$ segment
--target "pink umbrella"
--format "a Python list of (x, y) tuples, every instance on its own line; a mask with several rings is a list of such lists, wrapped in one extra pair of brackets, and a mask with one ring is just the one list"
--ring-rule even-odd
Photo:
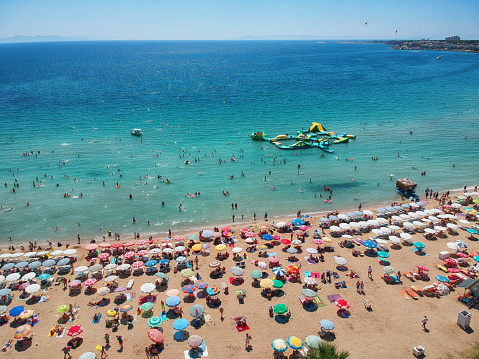
[(98, 257), (100, 260), (104, 260), (108, 258), (110, 255), (109, 253), (100, 253), (102, 254), (98, 255)]
[(177, 236), (179, 237), (175, 237), (174, 240), (176, 242), (180, 242), (185, 240), (186, 239), (182, 236)]
[(111, 247), (111, 244), (109, 243), (103, 243), (99, 244), (99, 247), (103, 248), (107, 248)]
[(426, 267), (421, 265), (417, 265), (417, 268), (420, 270), (425, 271), (429, 271)]
[(279, 257), (273, 256), (271, 257), (269, 257), (268, 260), (270, 263), (278, 263), (280, 261)]
[(166, 243), (171, 241), (171, 238), (164, 238), (163, 240), (162, 238), (162, 243)]
[(19, 290), (23, 290), (31, 284), (29, 282), (25, 282), (23, 283), (19, 286)]
[(98, 248), (98, 245), (94, 243), (92, 243), (85, 246), (86, 251), (87, 250), (90, 251), (94, 250)]
[(457, 265), (457, 261), (455, 259), (451, 258), (447, 258), (443, 260), (445, 261), (443, 262), (445, 262), (451, 265)]
[(90, 286), (94, 285), (97, 281), (95, 278), (91, 278), (87, 279), (84, 283), (86, 286)]
[(135, 255), (136, 254), (132, 251), (125, 253), (124, 257), (126, 258), (124, 259), (130, 259), (134, 257)]
[(301, 236), (305, 235), (305, 232), (301, 230), (296, 230), (295, 233), (296, 234), (299, 236)]
[(139, 240), (141, 241), (137, 241), (136, 244), (138, 246), (142, 246), (146, 245), (147, 242), (144, 240)]
[(242, 228), (241, 231), (242, 235), (243, 234), (250, 231), (249, 230), (248, 228)]
[(299, 228), (299, 229), (304, 231), (308, 229), (309, 228), (305, 225), (301, 225)]
[(317, 238), (313, 240), (314, 243), (320, 245), (324, 243), (325, 242), (321, 239)]
[(74, 288), (81, 287), (82, 283), (81, 282), (77, 280), (75, 280), (71, 281), (68, 285), (70, 288)]
[(470, 257), (466, 254), (461, 252), (457, 252), (456, 255), (463, 258), (467, 258)]
[(273, 239), (276, 240), (280, 240), (280, 236), (278, 235), (273, 235)]
[(135, 243), (131, 242), (123, 244), (124, 247), (130, 247), (135, 245)]
[(123, 244), (118, 242), (117, 242), (113, 244), (112, 245), (113, 248), (118, 248), (123, 247)]
[(144, 263), (140, 261), (137, 261), (133, 263), (132, 266), (132, 267), (136, 269), (140, 268), (144, 266)]
[(230, 232), (231, 230), (231, 228), (227, 226), (225, 226), (221, 228), (221, 231), (224, 232)]
[(153, 239), (151, 240), (147, 243), (151, 244), (157, 241), (159, 241), (159, 239)]
[(246, 232), (245, 235), (247, 238), (251, 238), (255, 237), (256, 234), (253, 232)]
[(148, 253), (148, 251), (146, 250), (140, 250), (138, 253), (139, 256), (146, 256)]

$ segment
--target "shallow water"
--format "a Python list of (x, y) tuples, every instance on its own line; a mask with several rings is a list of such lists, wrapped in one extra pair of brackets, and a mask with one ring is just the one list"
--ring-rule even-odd
[[(1, 189), (0, 242), (6, 242), (11, 235), (15, 241), (75, 238), (77, 234), (87, 237), (105, 234), (107, 230), (124, 234), (136, 232), (153, 233), (186, 228), (209, 227), (214, 223), (230, 222), (233, 215), (251, 220), (255, 211), (260, 219), (267, 210), (269, 217), (302, 212), (316, 212), (388, 201), (395, 195), (394, 185), (396, 178), (409, 177), (419, 182), (418, 191), (422, 195), (426, 185), (437, 191), (478, 184), (477, 165), (479, 130), (479, 58), (477, 54), (446, 52), (437, 60), (438, 53), (432, 51), (412, 52), (394, 51), (383, 45), (263, 41), (257, 42), (111, 42), (2, 44), (0, 54), (0, 146), (0, 177), (8, 186)], [(353, 133), (358, 138), (346, 144), (333, 145), (334, 153), (328, 154), (318, 149), (280, 150), (266, 142), (252, 141), (249, 136), (253, 131), (265, 131), (269, 136), (290, 133), (309, 127), (312, 121), (321, 122), (329, 131)], [(326, 204), (320, 196), (325, 185), (333, 189), (332, 202)], [(141, 138), (129, 135), (136, 126), (144, 130)], [(190, 198), (184, 195), (196, 192), (202, 195)], [(15, 178), (21, 186), (12, 191)]]

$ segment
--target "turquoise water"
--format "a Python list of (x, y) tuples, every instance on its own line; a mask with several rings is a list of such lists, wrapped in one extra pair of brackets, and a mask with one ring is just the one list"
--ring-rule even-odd
[[(154, 233), (191, 228), (209, 228), (216, 223), (230, 223), (234, 213), (237, 222), (251, 220), (255, 211), (261, 219), (266, 210), (271, 217), (297, 212), (318, 212), (388, 201), (395, 196), (394, 183), (398, 177), (410, 177), (418, 182), (418, 192), (422, 194), (426, 186), (439, 190), (460, 188), (478, 183), (479, 103), (479, 55), (466, 53), (408, 52), (390, 50), (386, 45), (272, 41), (268, 42), (105, 42), (0, 44), (0, 178), (8, 185), (1, 187), (0, 242), (51, 239), (75, 239), (78, 233), (84, 238), (106, 234), (107, 229), (125, 235), (135, 232)], [(312, 121), (321, 122), (329, 131), (354, 133), (358, 139), (347, 144), (334, 145), (332, 155), (317, 149), (283, 151), (266, 142), (252, 141), (249, 136), (253, 131), (264, 131), (270, 136), (289, 133), (309, 127)], [(321, 197), (324, 184), (333, 189), (332, 203), (325, 203)], [(129, 135), (136, 126), (144, 130), (141, 138)], [(184, 194), (200, 192), (201, 196), (189, 198)], [(11, 192), (15, 178), (20, 186)]]

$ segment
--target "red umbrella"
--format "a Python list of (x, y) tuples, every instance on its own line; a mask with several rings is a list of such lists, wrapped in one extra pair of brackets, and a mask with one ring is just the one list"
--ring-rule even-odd
[(448, 268), (447, 271), (449, 273), (459, 273), (460, 271), (460, 269), (456, 268)]
[(83, 284), (80, 281), (76, 280), (72, 281), (67, 285), (71, 288), (74, 288), (79, 287)]
[(245, 235), (247, 238), (251, 238), (255, 237), (256, 234), (253, 232), (246, 232)]
[(115, 243), (111, 246), (114, 248), (118, 248), (123, 247), (123, 244), (118, 242)]
[(242, 235), (243, 234), (249, 231), (249, 229), (247, 228), (242, 228), (241, 231)]
[(21, 284), (18, 289), (21, 290), (23, 290), (31, 284), (29, 282), (25, 282)]
[(139, 240), (141, 241), (137, 241), (136, 244), (138, 246), (142, 246), (146, 245), (147, 241), (146, 243), (146, 240)]
[(225, 226), (221, 228), (221, 231), (224, 232), (230, 232), (231, 230), (231, 228), (227, 226)]
[(148, 253), (148, 251), (146, 250), (140, 250), (138, 253), (139, 256), (146, 256)]
[(131, 242), (123, 244), (124, 247), (130, 247), (135, 245), (135, 243)]
[(86, 245), (85, 248), (86, 250), (90, 251), (94, 250), (98, 248), (98, 245), (93, 243)]
[(157, 329), (150, 329), (149, 333), (148, 331), (148, 336), (152, 341), (156, 343), (160, 343), (163, 342), (164, 338), (162, 332)]
[(196, 289), (196, 287), (192, 285), (187, 285), (182, 288), (182, 289), (184, 293), (194, 293), (194, 292)]
[(125, 259), (129, 259), (134, 258), (135, 254), (135, 252), (131, 251), (126, 253), (125, 253), (124, 257)]
[(74, 325), (68, 329), (67, 335), (71, 336), (75, 336), (80, 334), (83, 330), (81, 325)]
[(144, 263), (140, 261), (137, 261), (133, 263), (132, 266), (132, 267), (136, 269), (139, 268), (143, 267)]
[(186, 239), (182, 236), (178, 236), (180, 237), (175, 237), (174, 240), (176, 242), (181, 242), (185, 240)]
[(299, 273), (299, 267), (295, 265), (288, 265), (287, 270), (290, 273)]
[(104, 260), (108, 258), (110, 255), (109, 253), (100, 253), (102, 254), (98, 255), (98, 257), (100, 260)]
[(348, 302), (344, 299), (340, 299), (335, 302), (336, 306), (337, 306), (342, 309), (346, 309), (350, 308), (350, 306)]
[(451, 258), (448, 258), (444, 259), (444, 262), (452, 265), (457, 265), (457, 261), (455, 259)]
[(97, 281), (95, 278), (91, 278), (87, 279), (84, 283), (86, 286), (90, 286), (94, 285)]
[(103, 243), (99, 244), (99, 247), (103, 248), (107, 248), (111, 247), (111, 244), (109, 243)]
[(151, 240), (147, 243), (151, 244), (157, 241), (159, 241), (159, 239), (153, 239)]
[(292, 242), (288, 239), (281, 239), (281, 243), (287, 245), (291, 243)]
[(314, 243), (320, 245), (324, 243), (325, 242), (321, 239), (317, 238), (313, 240)]
[(420, 270), (425, 271), (429, 271), (426, 267), (421, 265), (417, 265), (417, 268)]

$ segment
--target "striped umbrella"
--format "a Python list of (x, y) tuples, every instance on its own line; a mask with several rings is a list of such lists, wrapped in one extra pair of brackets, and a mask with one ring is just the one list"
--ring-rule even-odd
[(196, 289), (197, 288), (193, 285), (187, 285), (183, 287), (182, 290), (185, 293), (190, 294), (194, 293), (194, 292)]
[(141, 310), (147, 311), (152, 309), (153, 307), (153, 303), (149, 302), (145, 302), (147, 303), (142, 304), (140, 308), (141, 308)]
[(192, 270), (188, 268), (187, 269), (183, 269), (180, 273), (182, 277), (188, 278), (193, 276), (194, 274), (193, 270)]
[(16, 328), (14, 338), (19, 339), (29, 335), (31, 331), (32, 327), (29, 325), (27, 323)]
[(108, 258), (110, 255), (109, 253), (100, 253), (102, 254), (98, 255), (98, 257), (100, 260), (104, 260)]
[(220, 290), (218, 286), (214, 285), (215, 286), (211, 286), (207, 288), (207, 294), (212, 295), (216, 295), (220, 293)]
[(282, 276), (286, 274), (286, 271), (281, 267), (276, 267), (272, 269), (273, 274), (275, 274), (277, 276)]
[(85, 286), (91, 286), (93, 285), (98, 281), (94, 278), (90, 278), (88, 279), (84, 282)]
[(383, 272), (389, 274), (395, 273), (395, 268), (391, 266), (386, 266), (384, 267), (383, 268)]
[(287, 347), (287, 345), (285, 341), (283, 339), (279, 338), (278, 339), (274, 339), (271, 344), (274, 350), (280, 352), (282, 352), (286, 351)]
[(148, 325), (155, 328), (159, 326), (162, 322), (162, 319), (160, 317), (156, 316), (151, 318), (148, 320)]
[(125, 305), (119, 308), (120, 312), (126, 312), (134, 308), (133, 307), (131, 304), (127, 304), (129, 305)]
[(197, 282), (195, 285), (196, 288), (202, 290), (206, 289), (208, 286), (209, 285), (203, 282)]
[(141, 261), (137, 261), (133, 263), (132, 266), (134, 269), (138, 269), (144, 266), (144, 263)]

